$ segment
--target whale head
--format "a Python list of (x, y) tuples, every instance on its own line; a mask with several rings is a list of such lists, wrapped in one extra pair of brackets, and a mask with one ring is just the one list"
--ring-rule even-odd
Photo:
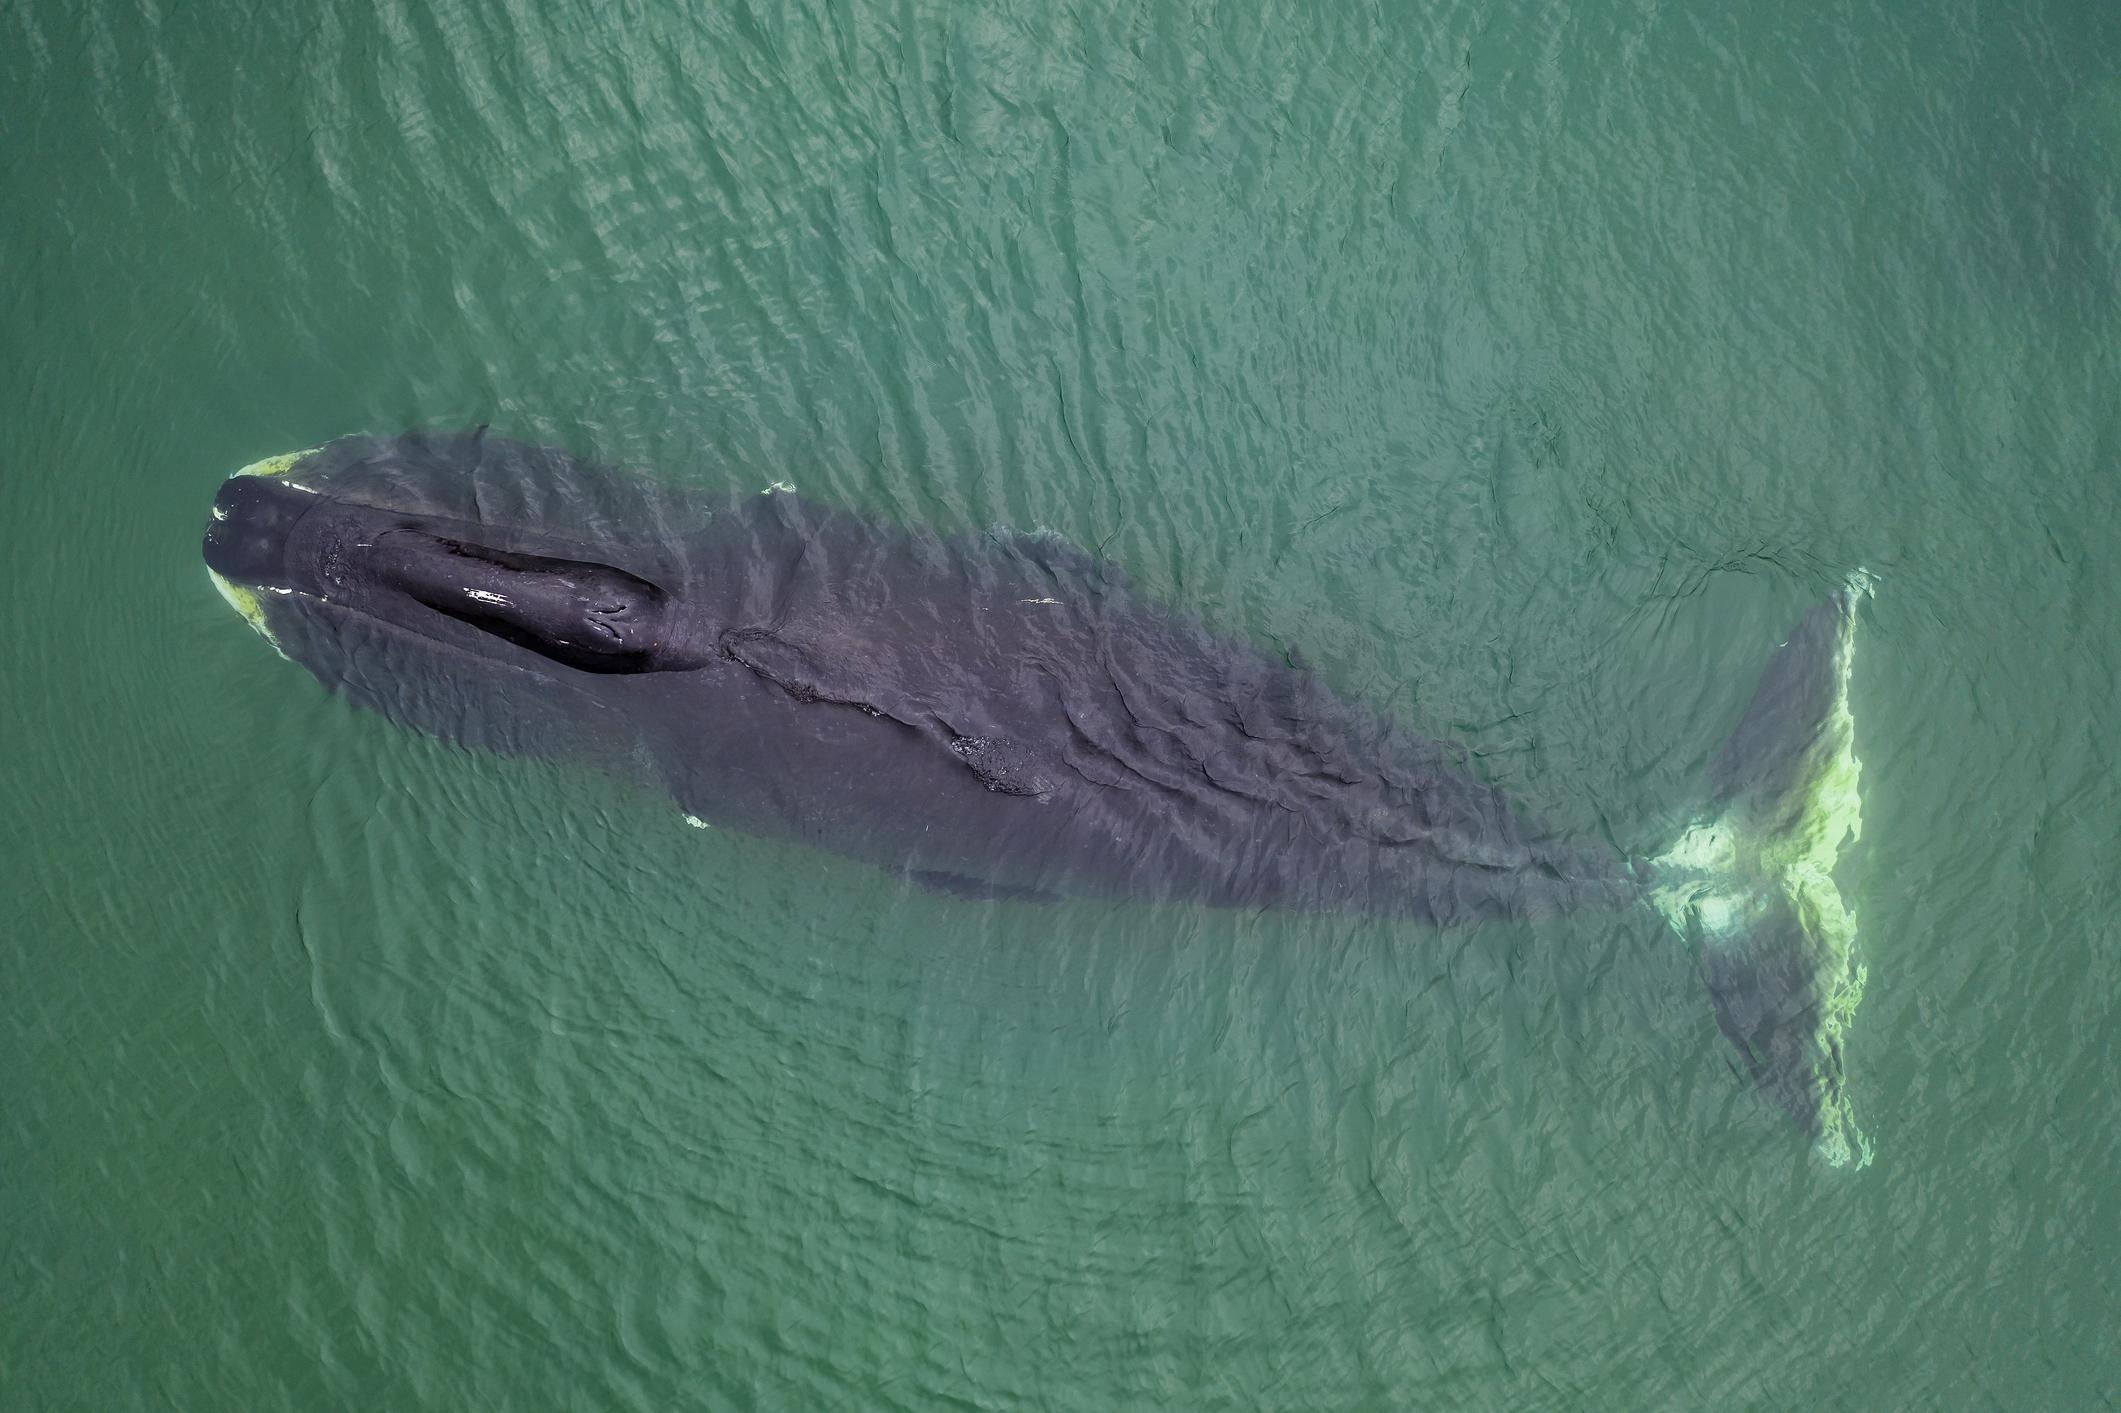
[(496, 494), (483, 437), (352, 438), (249, 465), (222, 482), (200, 548), (220, 593), (280, 652), (332, 688), (416, 730), (506, 750), (540, 694), (518, 690), (529, 677), (561, 695), (594, 679), (686, 670), (704, 661), (687, 636), (683, 578), (653, 552), (570, 532), (567, 515)]

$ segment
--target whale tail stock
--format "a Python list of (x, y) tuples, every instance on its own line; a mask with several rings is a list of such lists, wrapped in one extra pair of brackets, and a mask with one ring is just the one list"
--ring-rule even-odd
[(1744, 715), (1713, 761), (1710, 809), (1649, 867), (1649, 902), (1695, 950), (1720, 1028), (1757, 1086), (1785, 1110), (1832, 1165), (1868, 1164), (1872, 1149), (1855, 1126), (1842, 1083), (1841, 1040), (1862, 992), (1866, 969), (1853, 958), (1855, 923), (1832, 877), (1840, 849), (1860, 835), (1859, 775), (1848, 696), (1857, 600), (1869, 593), (1869, 578), (1859, 573), (1845, 588), (1811, 607), (1766, 665)]

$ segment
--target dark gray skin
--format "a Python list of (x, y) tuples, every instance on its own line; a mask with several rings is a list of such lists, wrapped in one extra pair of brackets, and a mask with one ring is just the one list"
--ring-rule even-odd
[[(234, 477), (222, 487), (203, 547), (209, 566), (232, 583), (257, 589), (265, 627), (286, 654), (332, 688), (408, 727), (500, 752), (584, 759), (662, 788), (690, 815), (744, 830), (799, 839), (954, 895), (1032, 900), (1085, 896), (1189, 900), (1213, 905), (1351, 911), (1445, 924), (1633, 902), (1645, 892), (1644, 870), (1611, 853), (1560, 842), (1431, 743), (1338, 696), (1303, 670), (1136, 594), (1117, 573), (1050, 535), (995, 534), (952, 540), (863, 519), (785, 494), (701, 497), (581, 465), (563, 454), (490, 437), (344, 438), (298, 462), (284, 479)], [(1809, 980), (1799, 974), (1774, 987), (1796, 998)]]
[[(1309, 674), (1153, 605), (1073, 548), (1047, 535), (944, 541), (827, 509), (781, 492), (697, 505), (689, 532), (634, 544), (557, 527), (379, 508), (358, 469), (392, 465), (422, 491), (458, 457), (508, 466), (509, 443), (413, 440), (326, 448), (344, 464), (299, 465), (290, 479), (231, 478), (205, 544), (209, 564), (232, 581), (292, 592), (263, 596), (271, 629), (285, 651), (323, 680), (406, 725), (503, 749), (609, 759), (621, 742), (690, 814), (746, 830), (795, 837), (956, 893), (1012, 897), (1117, 896), (1196, 900), (1219, 905), (1349, 909), (1451, 922), (1629, 900), (1635, 888), (1619, 861), (1543, 839), (1497, 791), (1448, 766), (1444, 751), (1335, 696)], [(570, 467), (582, 485), (610, 475)]]

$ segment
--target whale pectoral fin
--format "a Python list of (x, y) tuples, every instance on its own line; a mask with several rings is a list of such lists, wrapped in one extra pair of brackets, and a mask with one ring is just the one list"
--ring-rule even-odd
[(1121, 567), (1090, 552), (1056, 531), (1049, 529), (1026, 531), (997, 525), (986, 532), (986, 537), (1009, 553), (1062, 580), (1098, 581), (1112, 587), (1124, 587), (1129, 579)]
[(966, 875), (942, 870), (909, 870), (906, 877), (928, 891), (968, 901), (1010, 901), (1048, 904), (1062, 901), (1059, 894), (1037, 888), (996, 883)]

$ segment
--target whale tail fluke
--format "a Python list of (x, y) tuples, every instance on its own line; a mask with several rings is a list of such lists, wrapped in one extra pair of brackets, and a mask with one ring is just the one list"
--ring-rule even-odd
[(1833, 1165), (1869, 1163), (1872, 1149), (1855, 1126), (1842, 1083), (1841, 1041), (1862, 991), (1865, 972), (1853, 955), (1855, 925), (1832, 876), (1841, 848), (1860, 836), (1859, 775), (1848, 696), (1857, 600), (1869, 593), (1868, 577), (1859, 575), (1844, 589), (1812, 607), (1769, 660), (1743, 716), (1712, 764), (1712, 798), (1709, 812), (1653, 863), (1652, 905), (1695, 947), (1719, 1026), (1759, 1088), (1782, 1107)]

